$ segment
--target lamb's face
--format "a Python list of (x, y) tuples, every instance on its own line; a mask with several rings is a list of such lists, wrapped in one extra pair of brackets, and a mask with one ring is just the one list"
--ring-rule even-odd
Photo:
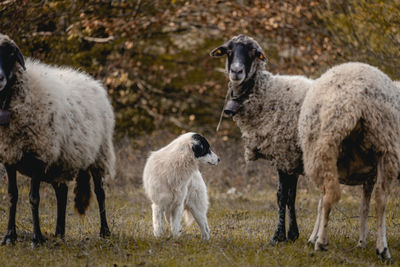
[(234, 37), (229, 41), (221, 46), (214, 49), (210, 54), (211, 56), (218, 57), (222, 56), (227, 55), (226, 69), (231, 83), (235, 85), (239, 85), (248, 79), (251, 74), (252, 66), (256, 60), (266, 61), (266, 59), (263, 51), (256, 41), (249, 37), (242, 35)]
[(194, 153), (195, 158), (201, 162), (203, 163), (207, 163), (213, 165), (217, 165), (220, 161), (219, 157), (212, 151), (211, 152), (210, 146), (208, 142), (204, 137), (199, 134), (193, 134), (192, 137), (192, 149)]
[(24, 59), (19, 49), (7, 36), (0, 34), (0, 91), (2, 91), (6, 86), (8, 82), (12, 76), (12, 71), (14, 67), (17, 62), (25, 69)]

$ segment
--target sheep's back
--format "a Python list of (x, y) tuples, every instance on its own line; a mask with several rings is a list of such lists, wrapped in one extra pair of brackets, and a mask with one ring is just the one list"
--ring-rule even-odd
[(47, 65), (28, 59), (26, 63), (25, 82), (26, 89), (22, 97), (15, 97), (11, 102), (13, 117), (7, 132), (10, 138), (13, 138), (24, 144), (18, 146), (20, 158), (24, 152), (35, 153), (39, 159), (48, 164), (57, 163), (67, 168), (80, 169), (85, 169), (95, 161), (100, 148), (103, 142), (112, 136), (114, 124), (113, 112), (103, 87), (100, 83), (84, 73), (68, 68), (60, 68)]
[(359, 122), (362, 121), (363, 131), (361, 148), (365, 150), (372, 149), (377, 153), (385, 153), (389, 152), (397, 158), (400, 153), (399, 147), (400, 141), (400, 94), (398, 89), (388, 76), (375, 67), (361, 63), (351, 62), (336, 66), (329, 70), (317, 80), (307, 94), (302, 107), (299, 123), (299, 137), (305, 160), (317, 151), (320, 143), (331, 144), (337, 144), (349, 136)]

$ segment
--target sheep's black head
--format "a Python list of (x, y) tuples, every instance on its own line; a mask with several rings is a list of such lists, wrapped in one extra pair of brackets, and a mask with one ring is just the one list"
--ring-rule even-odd
[(210, 54), (212, 57), (219, 57), (227, 55), (226, 68), (227, 75), (229, 76), (230, 82), (233, 85), (232, 98), (225, 107), (224, 112), (227, 115), (231, 116), (235, 114), (240, 107), (244, 99), (244, 96), (249, 94), (249, 90), (253, 87), (254, 83), (251, 79), (257, 70), (258, 69), (264, 69), (266, 61), (267, 61), (264, 52), (259, 44), (253, 38), (243, 35), (239, 35), (234, 37), (224, 44), (214, 49)]
[(229, 41), (213, 50), (210, 55), (214, 57), (219, 57), (227, 55), (227, 59), (226, 68), (227, 73), (231, 82), (238, 85), (243, 83), (253, 75), (255, 70), (253, 66), (257, 63), (261, 62), (266, 63), (266, 58), (264, 52), (260, 46), (255, 40), (250, 37), (243, 35), (239, 35), (234, 37)]
[(15, 43), (6, 35), (0, 34), (0, 91), (2, 91), (6, 86), (8, 82), (11, 78), (13, 74), (12, 71), (16, 63), (20, 64), (25, 70), (25, 66), (24, 59), (19, 49)]

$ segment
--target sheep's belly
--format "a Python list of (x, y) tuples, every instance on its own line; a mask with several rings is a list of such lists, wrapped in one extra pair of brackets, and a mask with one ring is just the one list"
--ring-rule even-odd
[(346, 154), (342, 154), (337, 163), (338, 170), (339, 176), (339, 181), (341, 184), (352, 185), (360, 185), (367, 181), (372, 179), (376, 179), (376, 164), (372, 153), (363, 153), (359, 150), (352, 149), (348, 150)]
[(357, 173), (353, 173), (349, 175), (341, 176), (339, 174), (339, 181), (341, 184), (350, 185), (361, 185), (365, 183), (365, 182), (376, 178), (376, 174), (375, 171), (370, 171), (372, 172), (364, 173), (363, 172)]
[(59, 162), (55, 163), (51, 165), (47, 165), (42, 161), (37, 158), (33, 155), (29, 154), (30, 155), (24, 155), (21, 160), (17, 164), (17, 170), (21, 173), (32, 178), (34, 175), (38, 175), (42, 181), (49, 182), (49, 183), (56, 182), (64, 182), (68, 181), (73, 180), (77, 173), (77, 172), (68, 168)]

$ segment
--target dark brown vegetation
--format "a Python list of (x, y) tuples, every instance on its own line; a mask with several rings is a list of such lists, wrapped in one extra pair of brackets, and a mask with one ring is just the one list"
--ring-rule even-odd
[[(213, 47), (236, 34), (243, 33), (255, 37), (263, 47), (269, 60), (268, 69), (274, 73), (300, 74), (317, 77), (330, 66), (350, 59), (367, 61), (378, 66), (395, 78), (399, 76), (399, 23), (400, 5), (395, 1), (360, 1), (356, 3), (345, 1), (245, 1), (211, 1), (206, 0), (182, 1), (177, 0), (153, 1), (148, 0), (126, 1), (89, 0), (85, 1), (8, 0), (0, 3), (0, 19), (1, 31), (11, 36), (20, 46), (25, 55), (39, 58), (47, 63), (71, 65), (82, 69), (102, 80), (109, 90), (117, 115), (117, 139), (125, 136), (134, 137), (162, 129), (168, 129), (178, 133), (182, 130), (197, 129), (213, 133), (226, 90), (221, 62), (209, 59), (208, 53)], [(232, 123), (224, 122), (222, 134), (237, 135), (237, 131), (231, 133)]]

